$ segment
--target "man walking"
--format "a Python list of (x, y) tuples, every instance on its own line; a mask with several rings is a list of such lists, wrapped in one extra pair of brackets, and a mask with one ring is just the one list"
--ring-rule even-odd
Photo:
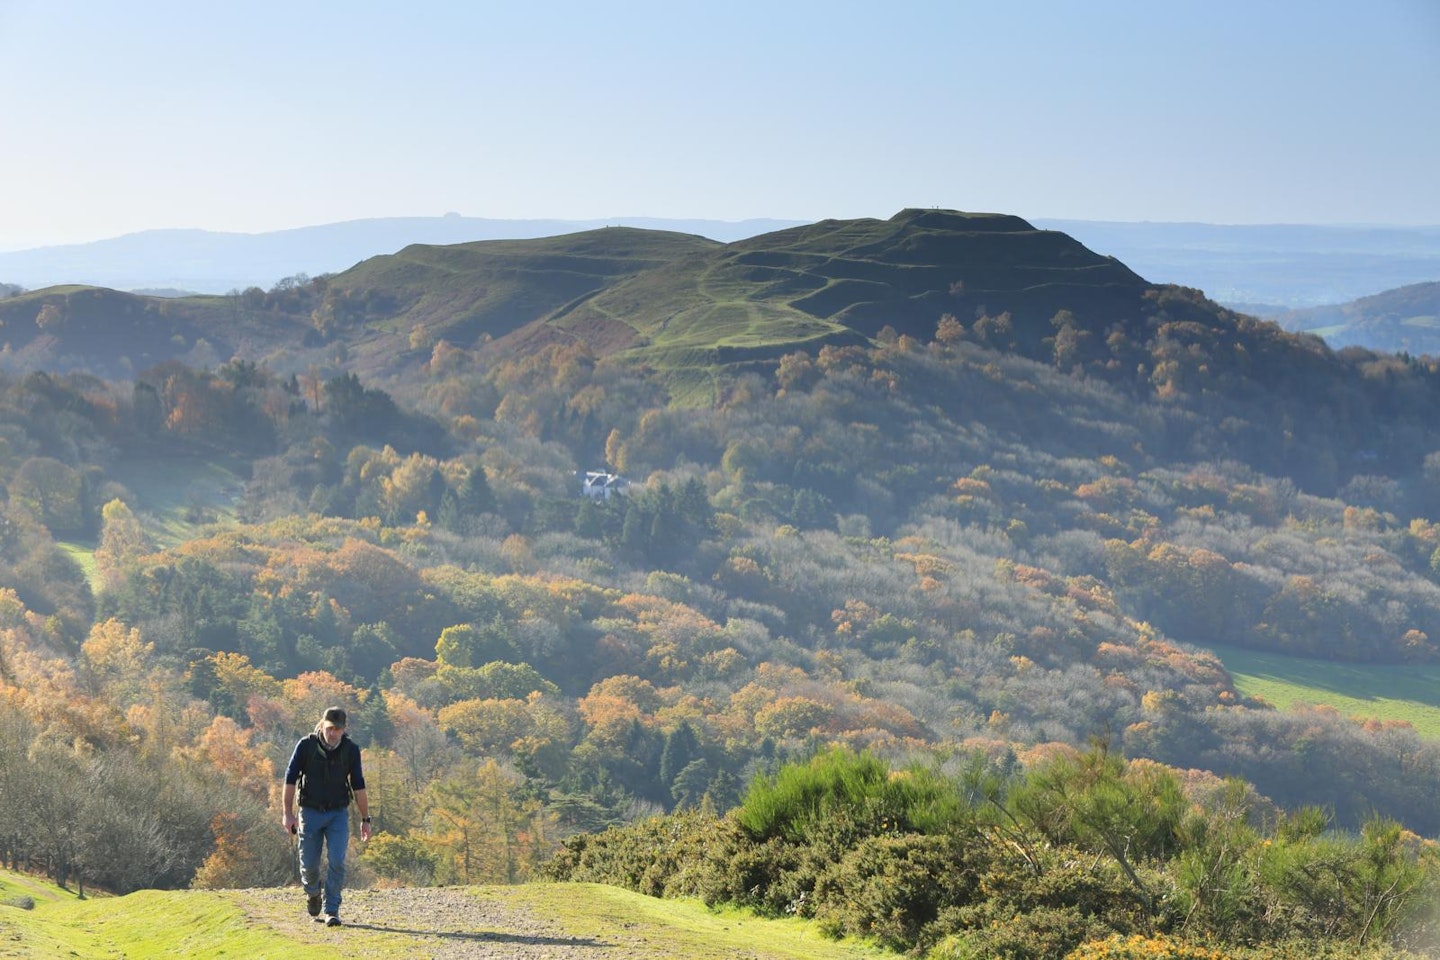
[[(368, 840), (372, 832), (359, 746), (344, 733), (347, 719), (344, 709), (333, 707), (326, 709), (314, 732), (297, 743), (285, 773), (283, 793), (283, 827), (298, 838), (301, 883), (307, 895), (307, 912), (318, 921), (323, 920), (329, 926), (339, 926), (349, 834), (348, 811), (352, 795), (361, 815), (360, 839)], [(328, 868), (322, 884), (319, 867), (322, 843), (327, 851)], [(295, 806), (298, 785), (299, 816), (297, 820)]]

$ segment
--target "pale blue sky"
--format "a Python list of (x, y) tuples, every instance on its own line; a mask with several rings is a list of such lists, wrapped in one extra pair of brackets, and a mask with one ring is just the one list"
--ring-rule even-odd
[(767, 2), (283, 2), (0, 0), (0, 248), (98, 239), (149, 228), (186, 227), (253, 232), (366, 217), (440, 215), (581, 219), (627, 216), (728, 219), (888, 216), (904, 206), (939, 206), (1050, 218), (1159, 221), (1440, 224), (1440, 0), (1194, 0)]

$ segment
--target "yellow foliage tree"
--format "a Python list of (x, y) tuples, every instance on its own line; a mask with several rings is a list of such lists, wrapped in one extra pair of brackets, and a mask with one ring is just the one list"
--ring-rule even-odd
[(525, 701), (514, 699), (467, 699), (445, 707), (439, 711), (437, 718), (442, 729), (454, 732), (466, 749), (479, 754), (510, 754), (516, 741), (534, 731)]
[(154, 644), (144, 642), (138, 629), (130, 628), (113, 618), (94, 625), (81, 647), (84, 673), (94, 694), (105, 692), (112, 701), (123, 707), (136, 700), (144, 688), (144, 681), (154, 653)]
[(535, 876), (537, 868), (553, 853), (553, 820), (537, 801), (523, 796), (523, 778), (505, 770), (493, 759), (430, 784), (424, 800), (429, 816), (423, 838), (437, 857), (436, 880), (465, 884), (522, 882)]
[(116, 498), (106, 503), (102, 509), (102, 523), (100, 543), (95, 552), (96, 565), (106, 589), (113, 590), (119, 586), (130, 565), (151, 548), (138, 519), (122, 500)]

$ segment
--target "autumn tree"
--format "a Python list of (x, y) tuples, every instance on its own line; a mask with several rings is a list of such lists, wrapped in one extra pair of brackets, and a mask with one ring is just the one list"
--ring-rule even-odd
[(110, 619), (95, 625), (81, 648), (83, 668), (93, 694), (104, 694), (118, 705), (127, 706), (138, 698), (144, 690), (147, 673), (152, 667), (154, 644), (144, 642), (138, 629), (130, 628), (116, 620)]
[(536, 800), (524, 798), (522, 779), (504, 770), (492, 759), (434, 782), (427, 791), (426, 806), (429, 814), (425, 840), (438, 856), (437, 877), (443, 882), (474, 883), (515, 883), (529, 879), (552, 851), (552, 819)]
[(192, 883), (193, 888), (210, 890), (278, 886), (290, 880), (293, 872), (293, 856), (287, 841), (278, 838), (272, 823), (223, 810), (216, 814), (210, 825), (215, 838), (213, 850), (196, 871)]
[(131, 564), (150, 549), (150, 545), (138, 519), (124, 501), (117, 498), (106, 503), (101, 512), (101, 533), (99, 545), (94, 554), (97, 568), (107, 589), (113, 590), (120, 586)]

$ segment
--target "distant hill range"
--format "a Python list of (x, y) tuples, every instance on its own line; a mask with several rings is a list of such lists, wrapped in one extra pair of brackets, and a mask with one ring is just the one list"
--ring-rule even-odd
[[(445, 245), (495, 239), (535, 239), (615, 225), (693, 234), (726, 243), (801, 224), (805, 221), (762, 219), (737, 222), (623, 217), (604, 220), (503, 220), (451, 216), (368, 219), (256, 234), (219, 233), (200, 230), (155, 230), (89, 243), (0, 253), (0, 284), (17, 284), (31, 290), (59, 284), (82, 284), (122, 290), (221, 294), (254, 286), (268, 289), (283, 277), (338, 272), (372, 256), (396, 252), (413, 244)], [(1213, 300), (1250, 311), (1341, 303), (1388, 289), (1440, 279), (1440, 227), (1242, 226), (1193, 223), (1138, 223), (1043, 219), (1030, 221), (1037, 227), (1066, 233), (1095, 251), (1118, 259), (1149, 280), (1200, 288)]]
[(768, 219), (734, 221), (624, 217), (601, 220), (521, 219), (488, 219), (450, 215), (440, 217), (374, 218), (253, 234), (174, 229), (146, 231), (89, 243), (53, 246), (0, 253), (0, 281), (33, 290), (48, 286), (78, 284), (131, 291), (144, 290), (220, 294), (255, 286), (268, 289), (280, 279), (303, 273), (312, 276), (343, 270), (366, 258), (394, 252), (413, 244), (446, 245), (484, 240), (541, 238), (612, 226), (624, 226), (695, 234), (726, 242), (804, 222)]
[(1385, 290), (1440, 279), (1440, 226), (1396, 227), (1280, 225), (1220, 225), (1197, 223), (1127, 223), (1063, 220), (1036, 220), (1037, 226), (1066, 232), (1096, 251), (1117, 257), (1151, 281), (1199, 288), (1215, 301), (1253, 313), (1273, 308), (1300, 308), (1341, 303)]
[(1387, 352), (1440, 356), (1440, 281), (1408, 285), (1344, 303), (1291, 310), (1257, 310), (1288, 330), (1312, 333), (1323, 337), (1332, 347), (1359, 346)]

